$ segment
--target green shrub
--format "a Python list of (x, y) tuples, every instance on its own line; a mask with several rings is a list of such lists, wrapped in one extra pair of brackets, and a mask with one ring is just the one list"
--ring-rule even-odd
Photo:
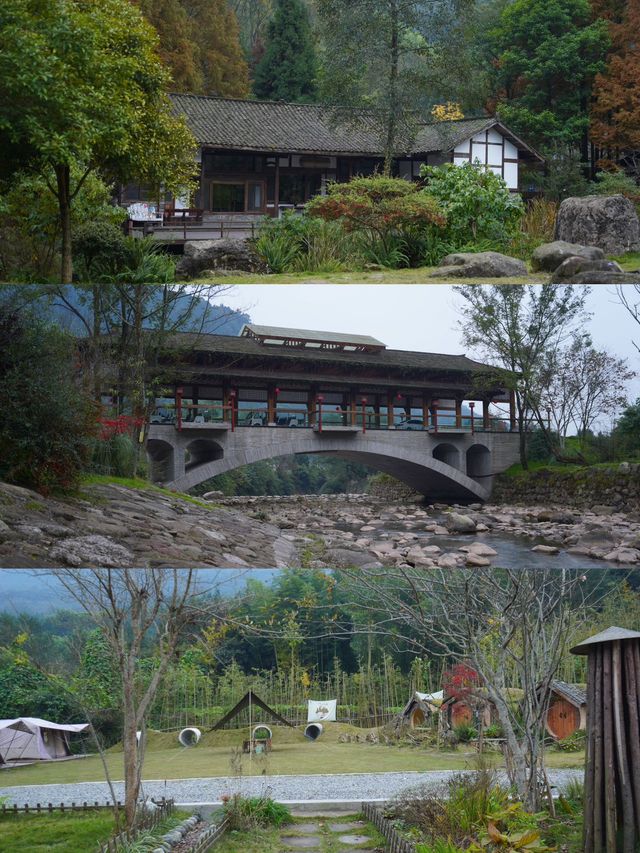
[(246, 831), (256, 827), (265, 827), (269, 826), (278, 827), (292, 822), (293, 818), (287, 807), (266, 797), (245, 798), (237, 794), (227, 800), (223, 805), (224, 816), (229, 820), (229, 829), (234, 830)]
[(73, 233), (72, 244), (74, 256), (78, 262), (78, 273), (80, 279), (92, 283), (98, 278), (115, 276), (127, 265), (128, 257), (127, 241), (121, 227), (111, 222), (88, 220), (75, 227)]
[(294, 221), (302, 218), (289, 213), (279, 219), (265, 219), (260, 227), (260, 233), (254, 244), (255, 250), (265, 262), (270, 273), (280, 274), (293, 272), (303, 254), (304, 239)]
[(490, 738), (501, 738), (503, 735), (503, 731), (501, 723), (495, 723), (486, 727), (484, 733), (485, 737)]
[(476, 738), (478, 735), (477, 729), (473, 726), (467, 723), (463, 723), (453, 727), (453, 730), (459, 742), (466, 743)]
[(580, 752), (584, 750), (586, 746), (586, 732), (582, 730), (578, 730), (567, 737), (566, 738), (557, 740), (554, 744), (554, 749), (561, 752), (568, 753)]
[(450, 840), (445, 840), (439, 839), (431, 843), (421, 844), (417, 844), (415, 848), (416, 853), (464, 853), (464, 849), (458, 846)]
[(511, 193), (503, 179), (494, 173), (471, 164), (457, 165), (448, 163), (438, 167), (423, 166), (421, 172), (426, 184), (425, 192), (432, 196), (446, 216), (446, 226), (443, 237), (457, 246), (474, 245), (481, 241), (490, 241), (495, 245), (506, 241), (516, 233), (524, 210), (521, 196)]

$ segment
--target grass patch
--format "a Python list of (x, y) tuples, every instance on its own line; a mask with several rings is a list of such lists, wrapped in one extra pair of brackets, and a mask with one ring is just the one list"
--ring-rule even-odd
[[(332, 272), (322, 273), (255, 274), (247, 273), (224, 277), (224, 284), (297, 284), (301, 283), (314, 284), (328, 283), (333, 284), (432, 284), (437, 285), (454, 283), (483, 284), (499, 283), (520, 284), (545, 284), (549, 276), (543, 273), (538, 273), (506, 279), (474, 278), (456, 279), (451, 277), (430, 279), (435, 267), (422, 267), (410, 269), (390, 269), (371, 271)], [(219, 283), (220, 279), (214, 276), (209, 278), (197, 277), (194, 281), (205, 283)]]
[(115, 485), (138, 491), (152, 491), (173, 499), (177, 499), (209, 510), (216, 507), (216, 505), (187, 494), (158, 486), (146, 480), (137, 478), (128, 478), (94, 474), (84, 475), (82, 482), (86, 486), (97, 485)]
[[(440, 752), (433, 749), (362, 743), (338, 743), (339, 729), (326, 731), (322, 738), (313, 743), (305, 739), (300, 729), (288, 730), (275, 726), (274, 731), (274, 750), (264, 758), (242, 755), (242, 775), (283, 775), (370, 772), (373, 766), (379, 772), (473, 769), (476, 753), (471, 748)], [(207, 733), (197, 747), (188, 749), (178, 747), (176, 734), (149, 735), (150, 745), (145, 757), (144, 779), (202, 778), (233, 775), (230, 766), (232, 749), (238, 748), (247, 737), (246, 730)], [(0, 771), (0, 786), (51, 784), (102, 780), (104, 776), (101, 763), (97, 755), (61, 763), (36, 764)], [(548, 751), (548, 766), (576, 768), (584, 766), (584, 752), (567, 753)], [(114, 780), (123, 780), (122, 752), (110, 751), (107, 755), (107, 764)], [(490, 761), (500, 764), (501, 755), (489, 753)], [(159, 743), (153, 743), (154, 737), (159, 737)], [(218, 735), (225, 736), (216, 741)]]
[(263, 829), (257, 828), (247, 832), (232, 831), (225, 833), (221, 840), (216, 843), (215, 848), (216, 853), (237, 853), (241, 851), (245, 853), (281, 853), (282, 849), (280, 842), (280, 832), (275, 828)]
[(49, 850), (58, 853), (93, 853), (99, 843), (106, 841), (111, 834), (114, 826), (113, 815), (108, 810), (83, 813), (65, 813), (46, 815), (21, 814), (0, 816), (0, 853), (44, 853)]
[(640, 268), (640, 252), (630, 252), (625, 254), (617, 256), (613, 256), (611, 259), (615, 261), (626, 271), (634, 271)]
[(547, 470), (553, 473), (572, 473), (572, 474), (591, 469), (612, 469), (617, 468), (620, 462), (607, 462), (591, 463), (586, 465), (582, 464), (571, 464), (552, 461), (529, 461), (529, 469), (525, 470), (520, 463), (516, 463), (506, 470), (500, 476), (515, 478), (525, 478), (533, 473)]

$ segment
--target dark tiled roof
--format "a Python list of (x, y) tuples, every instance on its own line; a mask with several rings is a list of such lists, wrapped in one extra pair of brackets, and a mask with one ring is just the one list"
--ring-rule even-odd
[(577, 707), (579, 707), (586, 704), (586, 691), (579, 685), (556, 680), (552, 682), (552, 690), (565, 698)]
[(327, 350), (265, 345), (256, 340), (247, 337), (215, 335), (198, 335), (187, 333), (179, 333), (171, 336), (167, 343), (168, 348), (179, 350), (191, 350), (198, 352), (254, 356), (283, 360), (298, 361), (302, 360), (318, 363), (336, 363), (385, 368), (398, 368), (471, 373), (492, 368), (468, 358), (464, 355), (455, 355), (386, 349), (375, 352), (361, 352), (334, 350)]
[(290, 340), (302, 340), (306, 342), (319, 344), (323, 343), (334, 344), (351, 345), (360, 347), (385, 348), (385, 344), (370, 336), (314, 330), (278, 327), (247, 323), (240, 332), (241, 336), (253, 336), (260, 338), (279, 340), (285, 339)]
[[(372, 122), (368, 123), (368, 113), (361, 112), (358, 122), (337, 124), (334, 110), (320, 105), (230, 99), (186, 94), (170, 94), (177, 113), (184, 114), (191, 130), (200, 145), (220, 149), (330, 155), (339, 154), (382, 156), (381, 142)], [(480, 117), (444, 122), (422, 124), (418, 131), (411, 153), (416, 155), (448, 150), (477, 133), (499, 123), (495, 117)], [(526, 153), (536, 154), (502, 125), (504, 134)]]

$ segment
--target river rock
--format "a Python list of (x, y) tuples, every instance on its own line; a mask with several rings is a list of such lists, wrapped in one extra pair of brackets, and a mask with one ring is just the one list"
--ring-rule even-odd
[(570, 283), (581, 283), (575, 280), (587, 273), (600, 280), (603, 274), (624, 274), (623, 270), (616, 262), (608, 260), (589, 260), (578, 257), (570, 257), (564, 261), (554, 272), (551, 278), (551, 283), (555, 284)]
[(451, 554), (445, 554), (438, 558), (437, 563), (438, 567), (450, 569), (458, 567), (458, 560), (455, 555)]
[(585, 260), (596, 261), (604, 259), (604, 252), (598, 247), (566, 242), (565, 240), (556, 240), (550, 243), (543, 244), (535, 249), (532, 255), (531, 264), (532, 270), (554, 272), (567, 260), (573, 257), (577, 257)]
[(560, 550), (558, 547), (541, 544), (539, 544), (530, 549), (531, 551), (549, 555), (555, 555), (559, 554)]
[(482, 557), (497, 556), (497, 551), (484, 543), (479, 542), (475, 542), (468, 545), (460, 546), (459, 550), (464, 552), (471, 553)]
[(451, 513), (446, 520), (446, 524), (448, 532), (459, 533), (475, 533), (476, 529), (476, 525), (474, 520), (470, 516), (456, 513)]
[(636, 564), (640, 557), (640, 552), (634, 549), (629, 549), (621, 547), (615, 549), (604, 555), (604, 559), (610, 562), (616, 562), (622, 564)]
[(599, 247), (606, 254), (622, 254), (640, 249), (640, 222), (633, 203), (625, 197), (619, 194), (610, 196), (571, 197), (563, 200), (560, 205), (555, 224), (555, 239)]
[(191, 278), (200, 274), (206, 269), (210, 272), (219, 269), (232, 270), (248, 272), (266, 272), (266, 267), (264, 263), (247, 242), (243, 240), (224, 238), (225, 239), (188, 241), (184, 245), (184, 253), (176, 265), (176, 275), (181, 278)]
[(529, 273), (524, 262), (518, 259), (495, 252), (463, 253), (455, 253), (447, 255), (443, 260), (441, 266), (431, 273), (431, 277), (464, 278), (494, 278), (525, 276)]
[(491, 565), (491, 561), (487, 557), (481, 556), (473, 552), (469, 552), (466, 557), (465, 561), (465, 565), (469, 567), (485, 567)]

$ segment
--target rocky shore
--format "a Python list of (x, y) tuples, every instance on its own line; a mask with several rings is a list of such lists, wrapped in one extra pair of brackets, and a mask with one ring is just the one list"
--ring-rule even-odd
[(558, 508), (486, 505), (451, 506), (406, 499), (393, 500), (367, 495), (344, 495), (226, 498), (217, 492), (195, 499), (153, 488), (137, 489), (111, 484), (85, 485), (78, 496), (67, 498), (45, 498), (33, 491), (0, 483), (0, 566), (9, 568), (125, 566), (243, 568), (398, 566), (453, 568), (460, 566), (507, 566), (498, 555), (503, 540), (517, 541), (526, 561), (526, 553), (549, 559), (549, 566), (560, 553), (621, 567), (640, 565), (640, 512), (622, 513), (607, 505), (583, 510)]

